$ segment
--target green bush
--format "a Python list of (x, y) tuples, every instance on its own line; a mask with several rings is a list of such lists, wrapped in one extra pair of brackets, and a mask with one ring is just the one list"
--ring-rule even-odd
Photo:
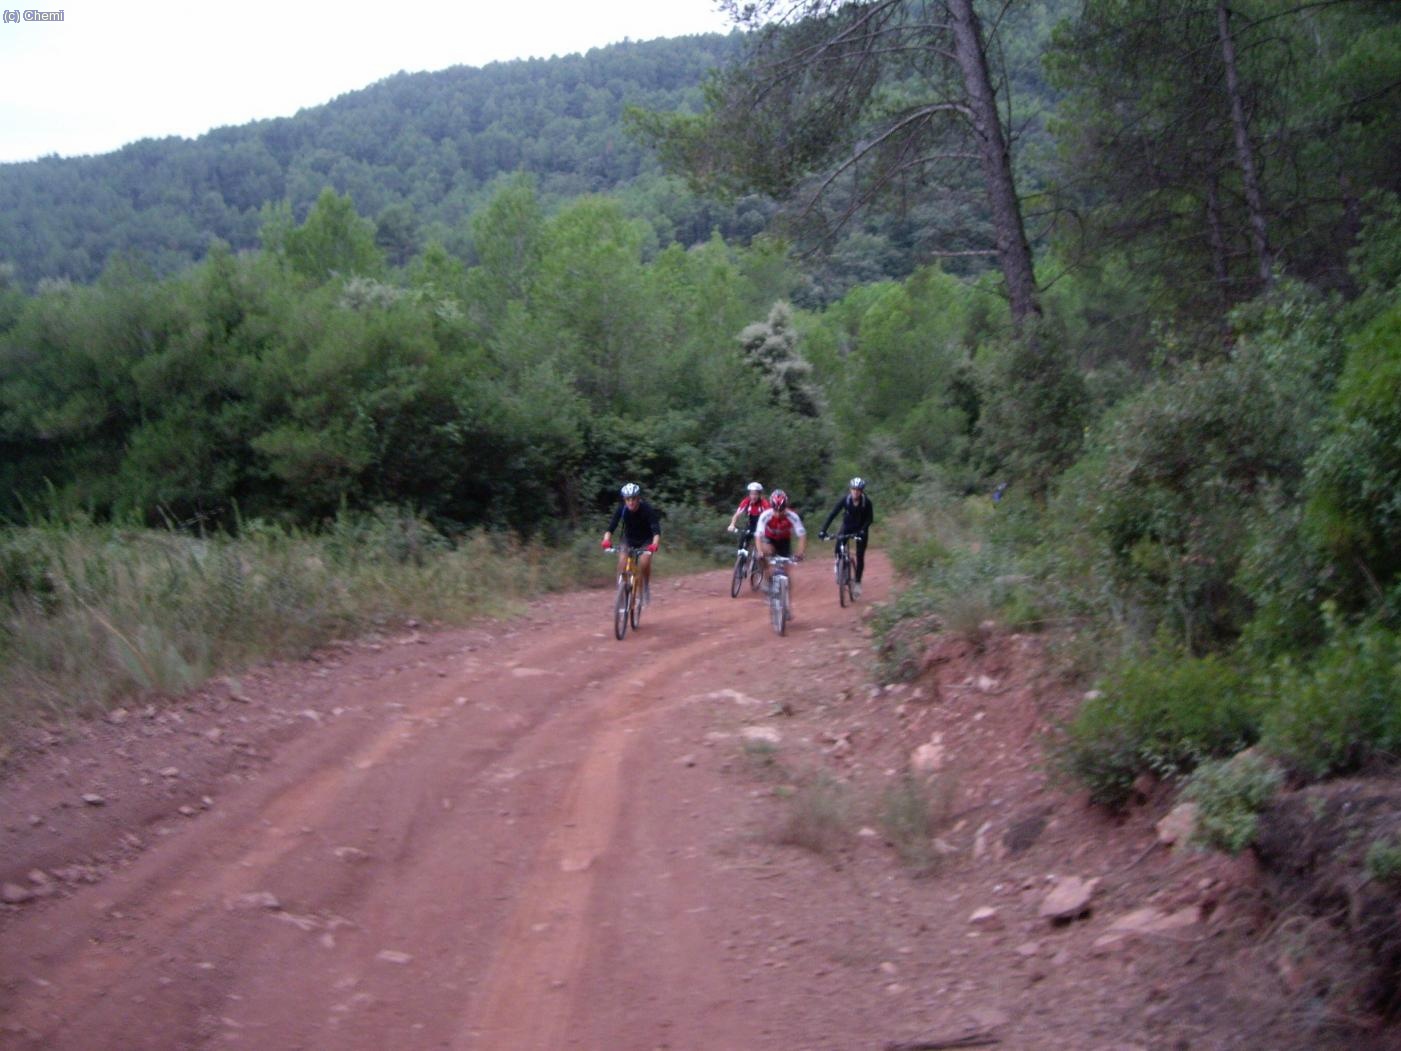
[(1375, 841), (1371, 844), (1366, 855), (1366, 866), (1370, 875), (1380, 882), (1391, 884), (1401, 884), (1401, 843), (1394, 838), (1386, 837)]
[(1198, 805), (1195, 838), (1206, 845), (1236, 855), (1253, 842), (1258, 828), (1258, 815), (1278, 791), (1283, 782), (1283, 773), (1277, 766), (1259, 754), (1247, 751), (1225, 760), (1203, 762), (1187, 782), (1183, 795)]
[(1308, 521), (1319, 543), (1333, 558), (1341, 580), (1340, 597), (1375, 601), (1377, 585), (1384, 588), (1401, 576), (1401, 295), (1393, 295), (1390, 307), (1354, 338), (1339, 385), (1336, 421), (1308, 468)]
[(1126, 660), (1110, 671), (1099, 690), (1091, 694), (1053, 748), (1057, 767), (1090, 789), (1093, 802), (1118, 807), (1128, 799), (1135, 778), (1142, 772), (1165, 776), (1181, 776), (1210, 758), (1233, 754), (1254, 742), (1259, 733), (1259, 714), (1245, 674), (1218, 657), (1195, 658), (1159, 652), (1134, 660)]
[(1401, 638), (1395, 631), (1376, 623), (1350, 628), (1334, 624), (1333, 638), (1308, 661), (1281, 657), (1264, 680), (1271, 706), (1264, 722), (1262, 742), (1267, 749), (1301, 772), (1317, 778), (1351, 772), (1374, 762), (1394, 760), (1401, 752)]

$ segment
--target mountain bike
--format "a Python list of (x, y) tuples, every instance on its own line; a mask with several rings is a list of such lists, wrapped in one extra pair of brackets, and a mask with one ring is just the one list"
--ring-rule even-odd
[(771, 621), (774, 631), (780, 635), (785, 634), (787, 623), (791, 616), (790, 584), (787, 567), (796, 560), (792, 558), (777, 555), (769, 557), (769, 604)]
[[(620, 641), (625, 637), (628, 627), (638, 628), (641, 619), (644, 597), (641, 581), (640, 558), (646, 547), (625, 546), (625, 556), (622, 569), (618, 575), (613, 611), (615, 637)], [(607, 553), (611, 553), (611, 549), (606, 549)]]
[(738, 597), (746, 577), (750, 580), (751, 590), (758, 590), (763, 581), (763, 563), (757, 551), (754, 533), (747, 529), (743, 534), (740, 546), (736, 553), (736, 559), (731, 584), (731, 598)]
[(842, 533), (832, 537), (825, 533), (819, 533), (822, 540), (834, 539), (836, 543), (834, 566), (834, 573), (840, 606), (844, 607), (855, 601), (854, 574), (852, 559), (848, 544), (857, 534)]

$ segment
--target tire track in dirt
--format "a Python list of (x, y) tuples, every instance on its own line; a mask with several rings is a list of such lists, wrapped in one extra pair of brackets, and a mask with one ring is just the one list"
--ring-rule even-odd
[[(241, 1034), (290, 1046), (383, 1046), (398, 1020), (358, 1008), (413, 1002), (415, 980), (381, 962), (385, 952), (366, 932), (421, 927), (398, 941), (429, 960), (465, 1008), (421, 1025), (458, 1047), (551, 1047), (577, 1006), (566, 995), (541, 1000), (540, 985), (568, 988), (588, 945), (587, 914), (597, 858), (612, 842), (620, 807), (620, 769), (629, 747), (674, 679), (716, 650), (751, 646), (729, 599), (690, 595), (652, 606), (641, 630), (621, 646), (599, 631), (608, 599), (597, 593), (568, 603), (548, 635), (506, 632), (486, 669), (480, 656), (463, 659), (463, 670), (399, 695), (403, 707), (386, 716), (381, 701), (397, 683), (371, 683), (348, 692), (348, 707), (375, 713), (328, 728), (326, 738), (295, 741), (275, 775), (220, 803), (220, 813), (148, 851), (130, 870), (23, 918), (0, 951), (7, 1030), (43, 1047), (233, 1046)], [(423, 928), (423, 897), (458, 881), (472, 907), (436, 907), (436, 921)], [(494, 807), (514, 791), (509, 807), (533, 811), (516, 831), (489, 833)], [(489, 889), (503, 873), (521, 878), (519, 892), (504, 896)], [(467, 861), (477, 839), (493, 836), (495, 857)], [(368, 859), (358, 867), (327, 860), (342, 849)], [(260, 910), (257, 896), (270, 894), (279, 907)], [(505, 906), (478, 908), (486, 897), (508, 899)], [(474, 952), (462, 951), (470, 930)]]

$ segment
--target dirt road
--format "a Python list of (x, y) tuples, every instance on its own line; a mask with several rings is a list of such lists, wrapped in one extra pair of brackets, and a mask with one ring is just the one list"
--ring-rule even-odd
[[(332, 647), (312, 661), (268, 667), (167, 704), (139, 707), (38, 746), (0, 785), (0, 1047), (60, 1051), (156, 1049), (366, 1049), (791, 1051), (996, 1046), (1004, 1050), (1151, 1051), (1168, 1048), (1361, 1047), (1355, 1032), (1334, 1046), (1282, 1010), (1276, 961), (1248, 937), (1260, 924), (1249, 864), (1161, 845), (1153, 828), (1165, 804), (1113, 819), (1048, 780), (1040, 737), (1063, 707), (1036, 636), (936, 640), (914, 685), (874, 688), (866, 611), (889, 596), (890, 566), (873, 551), (862, 602), (840, 610), (825, 556), (799, 569), (791, 634), (775, 638), (758, 595), (730, 599), (726, 570), (669, 580), (662, 565), (641, 630), (615, 642), (604, 591), (548, 597), (515, 620), (448, 632), (407, 625), (396, 635)], [(899, 850), (900, 788), (916, 759), (930, 764), (921, 803), (937, 821), (931, 874), (918, 879)], [(1072, 877), (1091, 888), (1087, 905), (1062, 921), (1046, 917), (1043, 904)]]
[[(50, 809), (10, 824), (4, 878), (26, 886), (25, 874), (107, 851), (120, 834), (142, 840), (136, 856), (98, 870), (104, 878), (21, 908), (2, 933), (3, 1023), (7, 1045), (46, 1048), (699, 1048), (794, 1047), (792, 1019), (812, 989), (764, 1004), (757, 991), (742, 945), (766, 920), (762, 898), (804, 892), (748, 858), (738, 804), (752, 789), (726, 772), (743, 754), (734, 734), (775, 707), (764, 699), (802, 668), (804, 692), (853, 677), (867, 658), (858, 611), (838, 609), (825, 558), (806, 566), (796, 589), (797, 620), (782, 640), (769, 631), (759, 595), (730, 599), (723, 573), (669, 581), (662, 570), (641, 628), (620, 644), (612, 637), (602, 591), (551, 598), (509, 625), (392, 640), (381, 649), (353, 651), (329, 668), (281, 668), (223, 708), (242, 723), (244, 751), (276, 756), (253, 774), (209, 765), (205, 783), (172, 794), (136, 741), (91, 743), (89, 761), (28, 789), (29, 798), (5, 800), (9, 816)], [(889, 570), (874, 558), (863, 606), (885, 594)], [(101, 805), (83, 807), (79, 790), (102, 785)], [(258, 724), (261, 711), (277, 714), (276, 729)], [(166, 781), (192, 777), (165, 767)]]

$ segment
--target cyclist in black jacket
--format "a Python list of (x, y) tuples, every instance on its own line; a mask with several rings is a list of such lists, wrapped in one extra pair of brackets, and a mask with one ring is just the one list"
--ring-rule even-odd
[[(634, 483), (626, 483), (621, 489), (622, 502), (614, 511), (608, 527), (602, 537), (602, 546), (605, 551), (612, 549), (612, 532), (622, 524), (626, 546), (645, 549), (640, 557), (644, 604), (648, 604), (650, 599), (649, 590), (652, 554), (658, 550), (661, 530), (658, 513), (652, 505), (642, 499), (640, 486)], [(625, 550), (620, 550), (618, 568), (620, 575), (623, 569)]]
[(869, 497), (865, 495), (866, 481), (858, 476), (850, 480), (848, 493), (838, 501), (819, 532), (826, 539), (829, 526), (838, 514), (842, 515), (841, 533), (855, 537), (855, 557), (853, 595), (859, 598), (861, 593), (861, 582), (864, 569), (864, 559), (868, 538), (868, 530), (874, 519), (873, 507)]

